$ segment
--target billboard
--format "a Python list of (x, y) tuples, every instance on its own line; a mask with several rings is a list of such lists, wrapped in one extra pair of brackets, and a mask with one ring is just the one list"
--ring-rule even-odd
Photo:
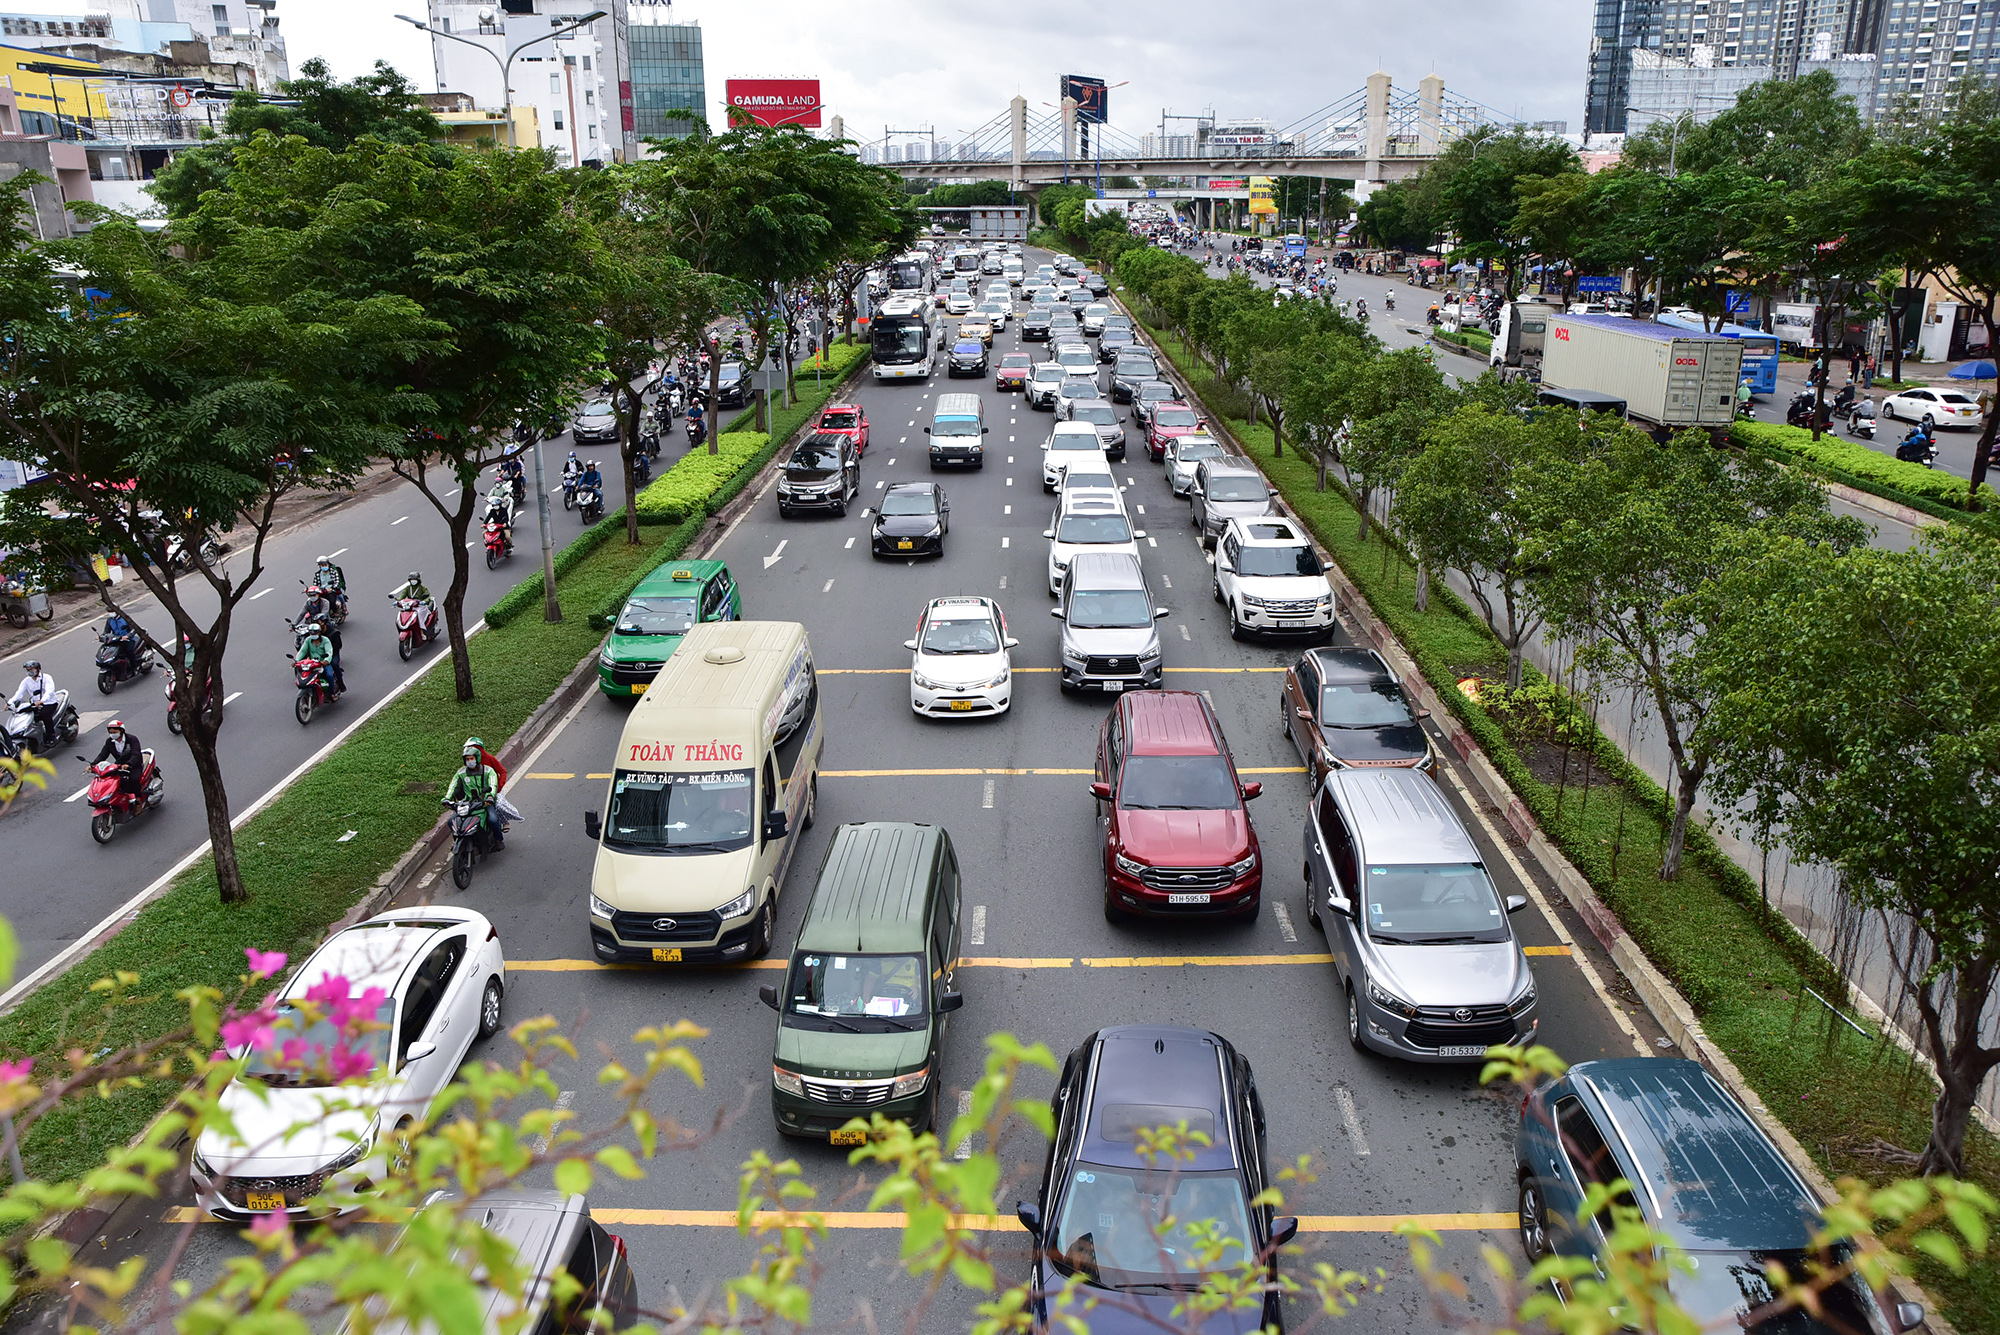
[(1249, 197), (1248, 212), (1254, 215), (1275, 215), (1278, 210), (1273, 198), (1274, 183), (1272, 178), (1264, 176), (1248, 177), (1248, 191)]
[(1074, 99), (1077, 103), (1076, 118), (1080, 124), (1105, 124), (1108, 116), (1108, 94), (1106, 84), (1102, 79), (1085, 76), (1067, 75), (1061, 77), (1061, 97)]
[(728, 79), (726, 83), (726, 105), (747, 111), (757, 124), (768, 126), (786, 125), (818, 128), (822, 125), (820, 83), (818, 79)]
[(1245, 182), (1243, 178), (1210, 178), (1205, 185), (1208, 190), (1238, 190), (1244, 188)]

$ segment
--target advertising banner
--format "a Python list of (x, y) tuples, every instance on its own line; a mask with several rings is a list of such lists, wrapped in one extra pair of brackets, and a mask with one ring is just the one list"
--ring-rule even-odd
[(759, 125), (770, 126), (786, 125), (816, 128), (822, 125), (820, 81), (816, 79), (731, 79), (726, 81), (726, 101), (728, 106), (748, 112)]
[(1254, 215), (1275, 215), (1278, 210), (1273, 198), (1274, 181), (1269, 177), (1260, 176), (1248, 178), (1248, 190), (1249, 194), (1248, 211)]
[(1061, 97), (1076, 99), (1077, 105), (1076, 118), (1079, 123), (1104, 124), (1108, 116), (1108, 92), (1104, 80), (1088, 76), (1066, 75), (1061, 77)]
[(1245, 183), (1244, 178), (1210, 178), (1205, 185), (1208, 190), (1239, 190), (1244, 188)]

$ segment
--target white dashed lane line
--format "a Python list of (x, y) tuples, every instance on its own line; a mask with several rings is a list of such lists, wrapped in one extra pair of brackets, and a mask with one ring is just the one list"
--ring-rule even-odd
[(852, 549), (856, 539), (853, 537), (849, 537), (844, 545), (844, 549)]
[(1010, 537), (1003, 536), (1001, 545), (1004, 549), (1010, 547)]
[(390, 526), (400, 525), (401, 523), (406, 521), (409, 516), (405, 515), (392, 522)]
[(267, 587), (251, 596), (247, 601), (255, 601), (265, 596), (274, 591), (273, 588)]

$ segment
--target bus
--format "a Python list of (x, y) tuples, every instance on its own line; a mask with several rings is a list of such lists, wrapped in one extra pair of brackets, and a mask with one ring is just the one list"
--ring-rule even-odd
[(1655, 316), (1655, 323), (1736, 339), (1742, 344), (1741, 381), (1748, 384), (1753, 394), (1769, 396), (1776, 392), (1779, 360), (1779, 340), (1776, 335), (1734, 324), (1725, 324), (1713, 330), (1704, 330), (1702, 318), (1698, 314), (1666, 311)]
[(922, 252), (911, 252), (891, 260), (886, 266), (887, 289), (891, 297), (907, 296), (912, 297), (929, 295), (930, 286), (931, 258)]
[(1303, 234), (1295, 233), (1289, 233), (1284, 238), (1285, 252), (1288, 257), (1295, 258), (1303, 258), (1307, 252), (1307, 239)]
[(933, 368), (936, 316), (934, 306), (927, 298), (892, 298), (879, 306), (871, 322), (870, 333), (873, 367), (872, 374), (876, 380), (917, 378), (927, 380)]

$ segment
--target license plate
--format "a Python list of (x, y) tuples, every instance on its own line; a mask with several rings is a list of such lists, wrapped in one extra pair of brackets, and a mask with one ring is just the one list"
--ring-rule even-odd
[(1452, 1045), (1440, 1047), (1438, 1051), (1440, 1056), (1456, 1058), (1472, 1058), (1483, 1057), (1487, 1051), (1487, 1047), (1483, 1045)]
[(896, 547), (900, 550), (909, 550), (913, 549), (913, 540), (899, 540)]
[(949, 709), (956, 711), (970, 711), (974, 702), (967, 700), (953, 700), (949, 702)]
[(858, 1129), (849, 1130), (845, 1129), (829, 1131), (829, 1141), (831, 1145), (840, 1146), (857, 1146), (866, 1143), (866, 1132)]
[(647, 684), (643, 683), (634, 683), (629, 688), (631, 694), (638, 695), (642, 695), (647, 688)]
[(683, 951), (679, 948), (666, 948), (654, 947), (651, 952), (653, 961), (664, 963), (677, 963), (683, 961)]
[(259, 1192), (246, 1193), (246, 1207), (251, 1210), (263, 1212), (284, 1210), (287, 1206), (283, 1193)]
[(1108, 692), (1119, 692), (1126, 688), (1124, 681), (1111, 680), (1102, 683), (1102, 689)]
[(1169, 893), (1169, 903), (1176, 905), (1203, 905), (1211, 903), (1211, 894), (1206, 892), (1191, 892), (1187, 893)]

